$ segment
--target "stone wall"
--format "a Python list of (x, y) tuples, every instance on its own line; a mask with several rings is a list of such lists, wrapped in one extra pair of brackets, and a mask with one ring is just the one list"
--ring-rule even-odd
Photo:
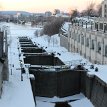
[(46, 71), (37, 70), (33, 69), (29, 69), (29, 72), (35, 75), (35, 92), (36, 92), (35, 96), (53, 97), (55, 96), (62, 97), (71, 96), (77, 94), (79, 94), (81, 90), (80, 89), (80, 73), (78, 70), (77, 72), (75, 71), (67, 70), (59, 72)]
[(3, 32), (0, 32), (0, 58), (4, 57), (3, 56)]
[(2, 75), (3, 71), (3, 65), (0, 61), (0, 97), (1, 99), (2, 89), (3, 77), (3, 73)]
[(26, 48), (22, 50), (22, 52), (27, 53), (41, 53), (45, 52), (45, 50), (38, 48), (39, 49), (31, 48), (27, 48), (26, 50)]
[(64, 65), (62, 61), (58, 58), (55, 57), (51, 55), (47, 55), (43, 54), (44, 55), (40, 54), (42, 55), (36, 55), (26, 56), (26, 58), (24, 58), (24, 62), (25, 64), (38, 65), (48, 65), (52, 66), (57, 65)]
[(91, 95), (91, 99), (90, 99), (94, 106), (97, 107), (107, 107), (107, 84), (104, 82), (99, 78), (95, 76), (93, 83), (93, 86)]

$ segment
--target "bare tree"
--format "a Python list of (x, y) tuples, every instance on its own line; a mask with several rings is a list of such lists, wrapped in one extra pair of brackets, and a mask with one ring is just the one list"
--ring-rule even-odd
[(60, 14), (60, 10), (59, 9), (55, 9), (54, 11), (54, 15), (59, 14)]
[(50, 44), (51, 36), (59, 33), (59, 31), (64, 21), (64, 19), (60, 17), (61, 18), (54, 18), (56, 19), (52, 20), (51, 21), (46, 23), (43, 29), (43, 33), (47, 35), (48, 35), (48, 46)]
[(51, 20), (51, 22), (46, 23), (43, 29), (44, 33), (45, 34), (51, 36), (55, 34), (58, 34), (61, 27), (64, 21), (63, 18), (57, 18), (53, 20)]
[(87, 5), (86, 9), (81, 12), (82, 15), (84, 16), (88, 16), (89, 19), (89, 16), (94, 16), (95, 10), (95, 2), (93, 0), (89, 0), (88, 2), (87, 0)]
[(77, 9), (73, 10), (72, 9), (71, 17), (73, 17), (73, 18), (78, 16), (79, 13)]
[(90, 2), (89, 6), (87, 8), (87, 14), (88, 16), (92, 16), (94, 9), (95, 3), (91, 2)]
[(71, 13), (70, 21), (71, 21), (76, 17), (80, 14), (79, 13), (77, 9), (73, 10), (71, 10), (70, 15)]
[(98, 16), (100, 16), (101, 18), (102, 10), (102, 5), (100, 4), (98, 5), (97, 6), (97, 10)]

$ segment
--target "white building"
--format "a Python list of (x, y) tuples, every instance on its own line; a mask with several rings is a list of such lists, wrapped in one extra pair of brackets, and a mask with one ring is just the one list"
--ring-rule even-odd
[[(64, 46), (69, 48), (67, 49), (72, 52), (76, 52), (81, 54), (84, 57), (93, 63), (106, 64), (107, 64), (107, 19), (102, 18), (98, 18), (96, 19), (95, 20), (94, 25), (87, 24), (85, 25), (81, 25), (81, 23), (75, 23), (69, 24), (69, 27), (68, 36), (65, 37), (64, 35), (60, 35), (61, 39), (61, 40), (66, 38), (66, 41), (68, 44)], [(63, 42), (65, 41), (59, 41), (64, 43), (60, 43), (64, 45), (65, 44), (67, 44)]]
[(104, 0), (102, 3), (102, 17), (107, 17), (107, 0)]

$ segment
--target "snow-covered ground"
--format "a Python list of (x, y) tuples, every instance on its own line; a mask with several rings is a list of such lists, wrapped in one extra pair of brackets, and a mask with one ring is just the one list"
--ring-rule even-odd
[[(18, 71), (18, 68), (20, 68), (20, 63), (19, 61), (17, 45), (18, 47), (18, 41), (17, 37), (20, 36), (26, 36), (30, 37), (33, 41), (37, 43), (39, 47), (42, 47), (48, 51), (46, 52), (54, 52), (56, 56), (57, 56), (66, 64), (74, 66), (81, 63), (90, 64), (89, 62), (78, 54), (74, 53), (69, 53), (65, 48), (61, 47), (60, 46), (58, 35), (56, 35), (53, 37), (52, 37), (50, 42), (49, 43), (50, 38), (45, 35), (41, 37), (34, 37), (34, 33), (36, 29), (40, 29), (38, 28), (33, 28), (29, 26), (13, 25), (15, 24), (7, 23), (9, 24), (5, 23), (3, 24), (9, 27), (7, 28), (11, 31), (10, 32), (8, 36), (9, 37), (11, 41), (10, 43), (11, 43), (9, 47), (9, 68), (12, 69), (12, 76), (11, 74), (11, 70), (8, 71), (10, 71), (9, 76), (9, 81), (3, 83), (3, 92), (2, 97), (0, 100), (0, 107), (35, 107), (35, 104), (33, 98), (31, 87), (29, 79), (29, 75), (28, 74), (24, 74), (23, 77), (23, 81), (21, 81), (21, 73), (20, 69)], [(89, 100), (87, 98), (83, 97), (82, 96), (81, 100), (78, 100), (74, 102), (70, 102), (69, 104), (73, 107), (93, 107), (93, 106)], [(37, 102), (37, 107), (54, 107), (55, 104), (53, 103), (47, 102), (42, 99), (43, 98), (37, 98), (36, 104)], [(54, 99), (59, 100), (58, 98), (54, 97)], [(62, 55), (58, 55), (59, 52)], [(14, 64), (14, 67), (10, 66)]]
[[(24, 74), (23, 77), (23, 81), (21, 81), (21, 74), (19, 58), (18, 54), (19, 54), (17, 47), (18, 43), (18, 41), (17, 36), (18, 36), (23, 33), (25, 35), (28, 34), (27, 29), (29, 29), (29, 26), (26, 30), (26, 28), (21, 26), (17, 26), (13, 24), (7, 24), (5, 25), (9, 26), (11, 41), (11, 45), (10, 43), (8, 52), (9, 66), (9, 81), (5, 81), (3, 84), (3, 91), (2, 96), (0, 100), (0, 107), (35, 107), (35, 103), (33, 97), (31, 86), (29, 78), (29, 75), (28, 74)], [(31, 28), (29, 34), (31, 34), (32, 29)], [(22, 31), (23, 28), (23, 32)], [(13, 66), (14, 64), (14, 68)], [(12, 73), (11, 71), (12, 69)], [(33, 31), (34, 33), (34, 30)]]

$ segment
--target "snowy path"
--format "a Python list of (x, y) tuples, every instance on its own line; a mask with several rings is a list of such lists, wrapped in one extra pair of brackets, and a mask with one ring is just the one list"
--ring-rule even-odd
[[(18, 54), (19, 54), (17, 47), (17, 44), (18, 40), (14, 35), (13, 37), (11, 33), (11, 37), (12, 43), (11, 41), (11, 46), (9, 46), (8, 55), (9, 59), (8, 57), (9, 61), (9, 81), (4, 82), (3, 85), (3, 91), (2, 98), (0, 100), (0, 107), (35, 107), (35, 105), (32, 92), (30, 81), (28, 75), (26, 74), (23, 75), (23, 81), (21, 81), (21, 74), (20, 65), (19, 58)], [(11, 68), (12, 70), (12, 76), (11, 73)], [(14, 67), (11, 66), (14, 64)], [(17, 70), (18, 69), (20, 70)]]

